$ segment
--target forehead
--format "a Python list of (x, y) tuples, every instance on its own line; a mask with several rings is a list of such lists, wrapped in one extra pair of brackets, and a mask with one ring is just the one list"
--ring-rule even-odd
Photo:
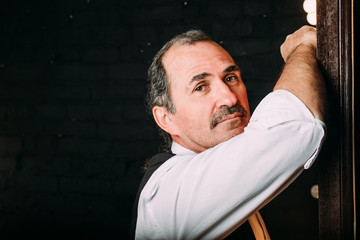
[(192, 45), (174, 45), (167, 51), (163, 57), (163, 64), (166, 71), (170, 79), (178, 78), (179, 77), (188, 79), (197, 74), (205, 72), (210, 73), (217, 71), (222, 71), (230, 65), (234, 65), (234, 61), (227, 51), (217, 44), (212, 42), (199, 42)]

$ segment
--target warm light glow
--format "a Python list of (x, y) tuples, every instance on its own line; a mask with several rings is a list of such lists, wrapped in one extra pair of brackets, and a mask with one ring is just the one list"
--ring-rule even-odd
[(312, 25), (316, 25), (316, 12), (312, 12), (307, 14), (307, 19), (308, 23)]
[(309, 13), (314, 12), (316, 12), (316, 0), (305, 0), (303, 4), (303, 9), (304, 7), (305, 12)]
[(304, 11), (307, 13), (307, 19), (308, 23), (312, 25), (316, 25), (316, 0), (305, 0), (303, 4)]
[(317, 183), (316, 185), (312, 186), (311, 191), (310, 189), (311, 195), (311, 196), (315, 198), (315, 199), (319, 199), (319, 191)]

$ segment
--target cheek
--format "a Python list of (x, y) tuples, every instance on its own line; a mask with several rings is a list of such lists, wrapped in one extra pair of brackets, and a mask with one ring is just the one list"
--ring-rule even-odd
[(248, 100), (247, 93), (245, 86), (244, 86), (239, 90), (238, 94), (238, 98), (240, 102), (241, 105), (248, 111), (249, 111), (249, 104)]
[(178, 112), (180, 113), (177, 119), (177, 124), (184, 127), (188, 129), (199, 130), (210, 125), (209, 121), (209, 115), (211, 116), (209, 105), (205, 105), (197, 103), (189, 103), (187, 108), (182, 109)]

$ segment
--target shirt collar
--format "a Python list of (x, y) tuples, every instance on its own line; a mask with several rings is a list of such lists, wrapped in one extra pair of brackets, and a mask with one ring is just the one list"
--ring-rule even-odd
[(174, 141), (172, 143), (171, 150), (173, 154), (180, 155), (196, 155), (196, 153), (182, 146)]

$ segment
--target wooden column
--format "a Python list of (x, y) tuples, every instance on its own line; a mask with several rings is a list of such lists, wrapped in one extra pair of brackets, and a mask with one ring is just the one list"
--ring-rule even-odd
[(353, 157), (353, 103), (352, 99), (353, 95), (352, 68), (352, 0), (317, 0), (318, 56), (319, 62), (326, 76), (329, 90), (329, 114), (327, 119), (328, 135), (321, 155), (319, 161), (319, 225), (319, 239), (354, 239), (354, 176), (353, 172), (354, 168)]

